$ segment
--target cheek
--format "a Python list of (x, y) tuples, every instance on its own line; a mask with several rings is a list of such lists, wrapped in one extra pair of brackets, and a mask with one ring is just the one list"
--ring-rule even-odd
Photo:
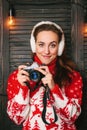
[(56, 49), (52, 51), (53, 56), (54, 55), (57, 55), (58, 53), (58, 49)]
[(43, 49), (42, 49), (38, 47), (36, 47), (36, 53), (40, 53), (43, 52)]

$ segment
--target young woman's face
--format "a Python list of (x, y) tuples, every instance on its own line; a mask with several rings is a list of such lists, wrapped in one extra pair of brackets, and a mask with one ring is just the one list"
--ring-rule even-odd
[(51, 31), (41, 31), (43, 32), (39, 32), (36, 38), (36, 54), (41, 61), (41, 62), (45, 64), (49, 64), (51, 62), (57, 57), (58, 51), (58, 43), (59, 39), (57, 34)]

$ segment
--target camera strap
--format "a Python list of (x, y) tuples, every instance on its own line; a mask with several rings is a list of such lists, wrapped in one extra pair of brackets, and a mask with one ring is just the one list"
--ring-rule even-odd
[(31, 92), (33, 92), (38, 88), (39, 82), (36, 82), (36, 84), (33, 88), (31, 87), (30, 86), (29, 82), (25, 82), (28, 87), (29, 88)]
[(46, 119), (46, 110), (47, 104), (47, 100), (50, 100), (50, 90), (47, 84), (45, 87), (44, 85), (45, 89), (45, 90), (43, 98), (43, 108), (42, 115), (42, 119), (45, 124), (49, 124), (50, 126), (50, 124), (55, 123), (58, 119), (58, 117), (56, 113), (55, 108), (53, 105), (54, 104), (51, 104), (53, 109), (54, 117), (54, 121), (50, 123), (47, 122)]
[[(53, 105), (54, 104), (51, 104), (53, 109), (54, 117), (54, 121), (50, 123), (46, 121), (46, 112), (47, 104), (47, 100), (50, 100), (50, 90), (47, 84), (46, 86), (42, 86), (46, 89), (45, 90), (43, 98), (43, 108), (42, 115), (42, 119), (44, 123), (49, 125), (56, 122), (58, 119), (58, 117), (56, 113), (55, 108)], [(29, 88), (31, 92), (35, 91), (38, 87), (38, 85), (41, 83), (37, 82), (33, 89), (29, 87), (31, 86), (30, 85), (27, 81), (26, 84)]]

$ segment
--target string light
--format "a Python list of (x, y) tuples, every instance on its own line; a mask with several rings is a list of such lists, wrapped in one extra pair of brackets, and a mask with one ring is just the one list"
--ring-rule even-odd
[(11, 6), (10, 4), (9, 9), (9, 17), (8, 22), (9, 26), (13, 25), (15, 21), (14, 15), (15, 17), (15, 11), (12, 4)]
[(84, 35), (87, 36), (87, 9), (85, 9), (85, 13), (84, 20)]
[(10, 12), (8, 13), (10, 13), (9, 18), (9, 25), (13, 25), (14, 21), (13, 15), (12, 14), (12, 10), (10, 8)]

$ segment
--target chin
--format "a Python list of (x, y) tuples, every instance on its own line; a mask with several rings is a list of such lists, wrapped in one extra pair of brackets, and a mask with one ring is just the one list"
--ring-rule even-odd
[(47, 65), (51, 62), (44, 61), (42, 61), (43, 64)]

